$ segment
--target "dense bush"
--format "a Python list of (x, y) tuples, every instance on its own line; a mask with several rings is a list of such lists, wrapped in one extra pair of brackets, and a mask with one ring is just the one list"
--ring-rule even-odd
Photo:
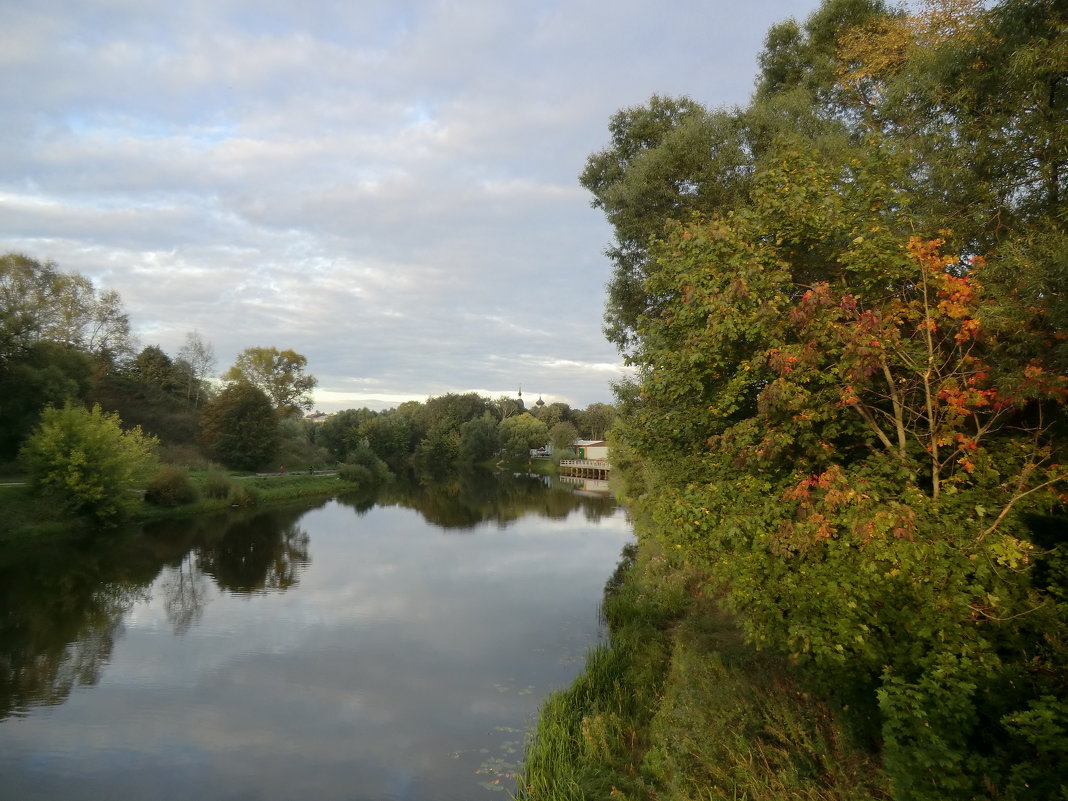
[(40, 421), (19, 454), (35, 490), (65, 511), (106, 521), (124, 515), (139, 501), (133, 492), (157, 464), (154, 450), (158, 440), (143, 435), (138, 427), (124, 432), (117, 415), (104, 413), (98, 405), (89, 410), (70, 402), (60, 408), (46, 407)]
[(393, 475), (386, 464), (365, 444), (362, 444), (349, 453), (345, 463), (339, 470), (339, 474), (342, 479), (361, 486), (374, 486), (391, 480)]
[(231, 506), (255, 506), (260, 502), (261, 498), (259, 490), (254, 486), (247, 482), (238, 482), (234, 481), (231, 487), (228, 496), (228, 501)]
[(172, 465), (164, 465), (155, 475), (148, 484), (145, 495), (145, 501), (158, 506), (172, 507), (192, 503), (197, 499), (197, 491), (186, 470)]
[(216, 467), (212, 467), (205, 475), (202, 485), (202, 492), (206, 497), (216, 499), (228, 497), (234, 485), (233, 479), (224, 471)]

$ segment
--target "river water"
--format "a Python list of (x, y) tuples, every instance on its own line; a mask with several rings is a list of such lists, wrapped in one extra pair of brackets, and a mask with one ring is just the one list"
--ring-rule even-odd
[(602, 590), (632, 532), (611, 498), (587, 497), (525, 477), (481, 478), (410, 489), (392, 488), (378, 498), (343, 498), (282, 510), (235, 513), (99, 535), (91, 541), (10, 547), (0, 557), (0, 799), (98, 799), (355, 800), (507, 798), (539, 703), (550, 690), (567, 685), (581, 668), (584, 652), (602, 636), (597, 611)]

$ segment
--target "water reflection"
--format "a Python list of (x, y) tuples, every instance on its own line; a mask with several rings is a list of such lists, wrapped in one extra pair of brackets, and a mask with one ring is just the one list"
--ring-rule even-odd
[(512, 783), (525, 732), (544, 694), (571, 681), (599, 631), (597, 603), (630, 529), (609, 498), (576, 496), (533, 477), (476, 474), (434, 483), (389, 486), (377, 502), (365, 495), (265, 512), (243, 512), (160, 524), (86, 543), (26, 545), (0, 554), (0, 717), (0, 801), (119, 798), (279, 801), (299, 797), (372, 801), (501, 799)]
[[(0, 551), (0, 720), (13, 715), (23, 716), (34, 706), (62, 704), (76, 686), (98, 684), (124, 628), (124, 618), (134, 604), (154, 592), (175, 635), (186, 634), (203, 619), (205, 609), (219, 591), (239, 595), (278, 593), (295, 588), (311, 563), (309, 532), (298, 522), (311, 510), (327, 505), (325, 499), (289, 509), (202, 516), (194, 520), (166, 521), (93, 541), (24, 543)], [(611, 497), (578, 495), (563, 487), (546, 486), (537, 476), (500, 476), (487, 471), (462, 474), (431, 483), (403, 480), (382, 489), (377, 496), (357, 493), (340, 497), (337, 502), (363, 515), (380, 505), (416, 510), (428, 523), (443, 529), (470, 532), (490, 521), (502, 529), (529, 514), (561, 521), (580, 508), (589, 522), (613, 513), (616, 507)]]
[(588, 520), (595, 521), (616, 511), (616, 502), (606, 493), (599, 495), (579, 495), (566, 486), (548, 483), (545, 477), (534, 475), (502, 475), (486, 470), (475, 470), (456, 474), (442, 480), (402, 480), (383, 488), (378, 497), (378, 503), (417, 509), (430, 524), (452, 530), (470, 530), (491, 521), (503, 527), (529, 514), (561, 520), (581, 508)]
[[(263, 513), (246, 520), (236, 521), (228, 527), (224, 535), (198, 548), (196, 563), (201, 571), (212, 578), (220, 589), (240, 594), (279, 591), (285, 591), (297, 583), (300, 572), (309, 562), (308, 549), (309, 535), (293, 521), (279, 520), (277, 513)], [(306, 510), (302, 509), (295, 516), (302, 517)]]
[(123, 618), (134, 602), (146, 599), (149, 587), (156, 581), (176, 633), (187, 631), (201, 616), (209, 584), (233, 593), (282, 592), (297, 584), (301, 570), (308, 564), (308, 534), (295, 522), (308, 511), (306, 507), (263, 513), (206, 516), (195, 521), (169, 521), (151, 526), (142, 531), (111, 534), (98, 541), (23, 543), (3, 549), (0, 564), (0, 720), (34, 706), (62, 704), (75, 686), (97, 684), (123, 629)]
[(137, 560), (115, 563), (98, 550), (67, 543), (34, 548), (9, 547), (0, 556), (0, 690), (0, 718), (25, 712), (30, 706), (61, 704), (76, 685), (96, 684), (122, 629), (122, 617), (152, 578), (141, 573)]

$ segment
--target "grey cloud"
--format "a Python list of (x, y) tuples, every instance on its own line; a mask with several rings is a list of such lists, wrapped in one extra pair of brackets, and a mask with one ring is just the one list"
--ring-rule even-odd
[(273, 344), (305, 352), (322, 388), (341, 390), (359, 382), (390, 394), (426, 394), (477, 387), (541, 384), (578, 405), (609, 398), (608, 381), (620, 360), (600, 334), (609, 230), (576, 182), (586, 157), (606, 144), (608, 116), (621, 107), (644, 102), (651, 93), (688, 94), (710, 105), (744, 102), (752, 85), (756, 53), (768, 24), (815, 8), (816, 0), (756, 0), (741, 14), (722, 4), (683, 0), (668, 7), (645, 0), (554, 2), (365, 2), (344, 4), (202, 0), (160, 5), (127, 0), (41, 1), (31, 4), (0, 0), (0, 68), (19, 79), (0, 84), (0, 249), (18, 249), (88, 274), (121, 292), (142, 339), (174, 352), (193, 327), (214, 342), (222, 370), (244, 346)]

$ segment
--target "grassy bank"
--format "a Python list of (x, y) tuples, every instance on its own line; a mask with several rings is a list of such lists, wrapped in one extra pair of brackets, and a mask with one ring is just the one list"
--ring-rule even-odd
[(702, 589), (701, 574), (674, 566), (650, 547), (644, 546), (621, 565), (606, 594), (604, 613), (610, 629), (609, 643), (590, 652), (585, 671), (569, 689), (551, 695), (543, 707), (518, 785), (517, 797), (526, 801), (576, 801), (580, 799), (655, 799), (659, 801), (817, 799), (824, 801), (889, 798), (887, 783), (871, 755), (851, 747), (829, 706), (803, 692), (783, 662), (745, 645), (733, 620)]
[[(282, 475), (241, 475), (216, 471), (189, 471), (187, 480), (192, 493), (182, 502), (164, 505), (158, 505), (143, 501), (135, 506), (131, 515), (123, 523), (182, 517), (223, 510), (228, 508), (273, 505), (307, 497), (322, 498), (355, 488), (353, 484), (341, 480), (336, 474), (289, 473)], [(94, 528), (93, 522), (73, 518), (43, 501), (26, 486), (0, 487), (0, 506), (4, 510), (0, 520), (0, 538), (7, 539), (56, 536)]]

